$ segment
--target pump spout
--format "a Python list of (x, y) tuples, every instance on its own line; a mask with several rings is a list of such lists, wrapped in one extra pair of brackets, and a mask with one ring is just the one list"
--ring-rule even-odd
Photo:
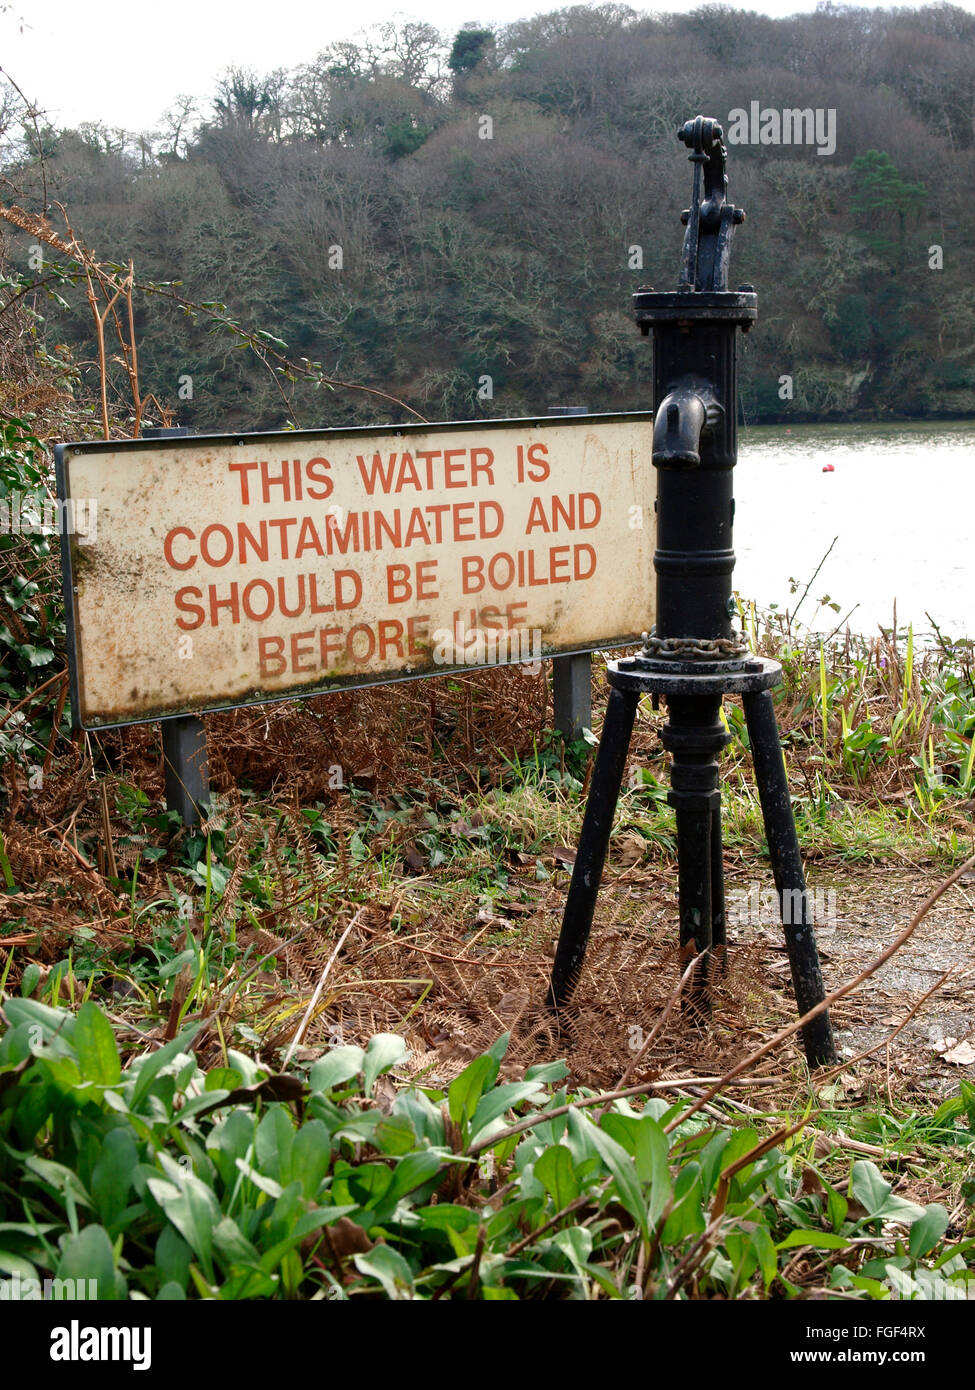
[(679, 385), (666, 396), (658, 407), (654, 422), (652, 463), (658, 467), (698, 466), (700, 462), (700, 444), (702, 432), (707, 424), (712, 423), (713, 409), (698, 390), (686, 385)]

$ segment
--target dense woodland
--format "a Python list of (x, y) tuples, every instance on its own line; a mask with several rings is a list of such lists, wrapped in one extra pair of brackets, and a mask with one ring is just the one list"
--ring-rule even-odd
[[(729, 147), (730, 197), (748, 213), (733, 249), (732, 283), (752, 282), (759, 291), (760, 323), (743, 344), (742, 406), (746, 419), (948, 415), (975, 413), (975, 292), (970, 273), (975, 236), (968, 216), (975, 165), (975, 17), (947, 4), (897, 11), (830, 6), (782, 21), (714, 5), (684, 16), (646, 15), (620, 4), (566, 8), (507, 26), (440, 34), (425, 24), (386, 25), (353, 43), (332, 43), (323, 18), (319, 56), (294, 70), (259, 73), (228, 69), (215, 94), (180, 101), (152, 133), (134, 134), (93, 122), (65, 131), (26, 118), (17, 93), (8, 90), (2, 118), (3, 202), (47, 215), (63, 231), (62, 204), (77, 236), (103, 260), (134, 263), (138, 281), (168, 284), (190, 302), (224, 305), (232, 321), (280, 339), (288, 359), (317, 363), (328, 377), (379, 387), (432, 419), (524, 415), (569, 403), (604, 411), (646, 407), (649, 349), (629, 317), (629, 296), (640, 284), (673, 287), (691, 175), (676, 127), (699, 112), (724, 121), (735, 108), (835, 110), (836, 152), (820, 155), (815, 145), (734, 144)], [(406, 417), (374, 396), (289, 379), (215, 320), (157, 294), (135, 298), (141, 386), (196, 430), (329, 426)], [(37, 332), (85, 394), (97, 378), (85, 291), (28, 262), (33, 237), (5, 227), (5, 297), (20, 293), (44, 319)], [(780, 378), (793, 377), (793, 399), (782, 399)]]

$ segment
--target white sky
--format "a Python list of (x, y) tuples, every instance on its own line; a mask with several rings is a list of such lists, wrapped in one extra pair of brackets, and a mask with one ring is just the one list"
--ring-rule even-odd
[[(531, 0), (479, 0), (465, 0), (461, 10), (454, 0), (420, 0), (409, 8), (400, 0), (362, 0), (336, 10), (305, 0), (276, 5), (260, 0), (165, 0), (158, 5), (133, 0), (0, 0), (0, 65), (57, 126), (70, 126), (88, 120), (137, 131), (152, 129), (179, 93), (195, 95), (207, 109), (218, 77), (229, 65), (260, 70), (298, 66), (333, 41), (352, 37), (360, 30), (396, 16), (424, 20), (452, 37), (466, 20), (497, 25), (562, 7), (557, 4), (533, 4)], [(743, 0), (736, 8), (751, 8), (777, 17), (815, 9), (814, 0)], [(672, 13), (697, 9), (702, 0), (664, 0), (632, 8)], [(975, 0), (954, 0), (962, 8), (975, 11)], [(886, 0), (887, 8), (912, 0)]]

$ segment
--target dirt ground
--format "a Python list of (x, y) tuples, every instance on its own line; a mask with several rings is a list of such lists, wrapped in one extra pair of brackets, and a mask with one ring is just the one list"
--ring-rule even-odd
[[(727, 969), (716, 978), (711, 1026), (693, 1026), (677, 1007), (660, 1022), (682, 975), (676, 940), (676, 877), (672, 869), (641, 866), (607, 868), (583, 975), (559, 1028), (543, 1004), (570, 871), (554, 860), (554, 874), (533, 903), (497, 903), (492, 916), (472, 905), (470, 923), (462, 933), (429, 915), (429, 897), (406, 890), (390, 907), (371, 907), (361, 915), (334, 974), (329, 1007), (303, 1040), (310, 1055), (332, 1038), (358, 1042), (384, 1028), (401, 1027), (413, 1051), (413, 1071), (429, 1085), (444, 1084), (505, 1029), (512, 1033), (505, 1070), (513, 1074), (536, 1062), (566, 1057), (576, 1085), (604, 1088), (658, 1079), (719, 1075), (796, 1017), (782, 932), (772, 915), (771, 883), (731, 861), (726, 866), (729, 909)], [(975, 884), (969, 880), (947, 891), (892, 960), (833, 1008), (832, 1017), (840, 1056), (848, 1060), (880, 1043), (880, 1048), (855, 1066), (844, 1082), (846, 1099), (882, 1088), (889, 1096), (933, 1098), (953, 1091), (959, 1076), (975, 1077)], [(936, 869), (846, 866), (808, 874), (821, 919), (817, 932), (828, 991), (853, 978), (893, 940), (945, 875)], [(792, 1038), (751, 1073), (770, 1094), (803, 1084), (800, 1047)], [(951, 974), (898, 1032), (907, 1014), (949, 968)]]

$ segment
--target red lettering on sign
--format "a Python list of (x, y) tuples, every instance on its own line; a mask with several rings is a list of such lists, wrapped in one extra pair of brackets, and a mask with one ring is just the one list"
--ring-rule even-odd
[[(438, 560), (419, 561), (414, 568), (409, 565), (391, 565), (386, 567), (387, 583), (387, 599), (389, 603), (402, 603), (414, 596), (418, 599), (430, 599), (439, 597), (436, 574)], [(415, 567), (415, 582), (411, 576)]]
[(386, 620), (379, 621), (378, 628), (378, 654), (381, 661), (387, 657), (390, 648), (394, 649), (395, 655), (404, 660), (403, 640), (403, 624), (396, 620)]
[[(478, 485), (478, 475), (482, 472), (486, 474), (487, 484), (494, 486), (493, 464), (494, 460), (493, 452), (489, 447), (471, 448), (470, 454), (471, 462), (471, 479), (473, 487)], [(483, 457), (483, 462), (479, 460)]]
[[(204, 562), (213, 567), (221, 567), (229, 562), (233, 554), (234, 547), (232, 534), (227, 526), (216, 523), (206, 527), (200, 537), (200, 555)], [(222, 540), (224, 548), (222, 558), (219, 549), (214, 553), (213, 546), (214, 537), (218, 537), (217, 546)]]
[(196, 562), (196, 555), (184, 562), (177, 561), (174, 555), (172, 547), (174, 538), (179, 535), (186, 536), (191, 540), (195, 540), (195, 533), (187, 527), (177, 525), (166, 536), (163, 547), (165, 559), (171, 568), (182, 571), (192, 568)]
[(429, 624), (429, 617), (425, 615), (410, 616), (407, 620), (407, 631), (408, 653), (411, 658), (423, 654), (424, 648), (420, 644), (427, 641), (427, 628)]
[[(320, 666), (326, 670), (329, 665), (329, 655), (331, 651), (340, 651), (342, 647), (342, 629), (335, 627), (319, 629)], [(332, 638), (339, 639), (333, 643)]]
[(287, 664), (283, 655), (284, 647), (284, 638), (276, 636), (261, 636), (258, 642), (258, 650), (260, 673), (262, 677), (273, 677), (281, 675), (286, 669)]
[[(252, 621), (259, 622), (265, 621), (275, 609), (275, 596), (274, 589), (268, 581), (261, 579), (255, 579), (247, 584), (244, 589), (242, 599), (242, 606), (246, 617)], [(253, 596), (255, 592), (264, 594), (265, 600), (263, 611), (259, 611), (254, 605)], [(288, 616), (298, 616), (296, 613)], [(298, 613), (302, 610), (299, 606)], [(236, 585), (231, 586), (236, 589)]]
[(553, 547), (547, 551), (498, 552), (487, 558), (475, 555), (463, 556), (461, 562), (462, 593), (478, 593), (486, 587), (502, 591), (516, 583), (519, 588), (543, 586), (591, 578), (596, 568), (596, 553), (591, 545)]
[(175, 596), (175, 603), (178, 611), (195, 615), (195, 621), (190, 622), (182, 618), (176, 618), (177, 626), (186, 631), (191, 631), (202, 626), (206, 619), (206, 611), (202, 606), (189, 602), (189, 598), (194, 597), (198, 599), (202, 599), (202, 592), (199, 588), (191, 587), (179, 589)]
[(228, 470), (232, 473), (237, 471), (240, 475), (241, 501), (243, 505), (248, 505), (250, 501), (249, 480), (247, 476), (251, 470), (257, 469), (259, 464), (255, 461), (245, 463), (235, 462), (228, 464)]
[[(292, 634), (290, 639), (291, 659), (291, 668), (293, 672), (298, 673), (312, 672), (315, 668), (314, 662), (310, 665), (303, 665), (300, 658), (312, 655), (315, 633), (312, 631)], [(310, 649), (307, 645), (302, 648), (302, 644), (312, 644)]]
[(306, 488), (308, 496), (315, 500), (323, 500), (329, 497), (333, 490), (333, 483), (329, 473), (331, 466), (329, 460), (323, 457), (316, 457), (307, 462), (305, 469), (307, 481)]
[[(376, 645), (376, 639), (371, 626), (364, 624), (360, 624), (353, 627), (349, 632), (346, 639), (346, 651), (354, 663), (358, 665), (366, 665), (372, 658)], [(367, 641), (367, 647), (364, 653), (357, 652), (355, 646), (357, 634), (364, 634)]]

